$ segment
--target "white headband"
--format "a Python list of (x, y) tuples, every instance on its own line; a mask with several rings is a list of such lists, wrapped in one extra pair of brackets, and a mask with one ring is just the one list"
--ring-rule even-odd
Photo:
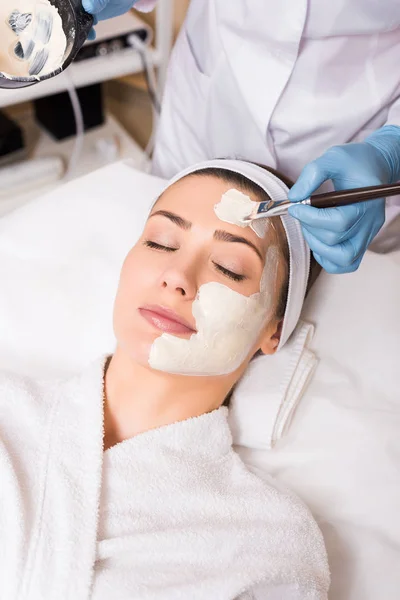
[[(289, 250), (289, 277), (288, 296), (279, 346), (278, 350), (286, 343), (296, 326), (300, 316), (305, 296), (309, 273), (310, 252), (302, 234), (301, 226), (298, 221), (288, 214), (280, 217), (286, 234)], [(273, 201), (287, 200), (288, 187), (277, 177), (265, 169), (254, 164), (239, 160), (221, 159), (216, 159), (195, 164), (177, 174), (173, 179), (168, 182), (168, 187), (190, 174), (207, 168), (223, 169), (240, 174), (252, 181), (263, 189)], [(265, 229), (265, 222), (261, 219), (253, 224), (254, 229), (259, 228)]]

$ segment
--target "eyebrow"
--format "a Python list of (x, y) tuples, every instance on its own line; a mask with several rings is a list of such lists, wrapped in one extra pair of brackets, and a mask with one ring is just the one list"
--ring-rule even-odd
[(251, 241), (246, 238), (232, 234), (224, 230), (215, 230), (213, 238), (219, 241), (224, 241), (234, 243), (240, 243), (244, 244), (248, 246), (253, 250), (254, 250), (257, 255), (263, 263), (264, 260), (260, 251)]
[[(251, 241), (246, 238), (232, 234), (224, 230), (216, 230), (213, 236), (215, 240), (233, 243), (241, 243), (246, 245), (252, 249), (255, 252), (262, 262), (264, 260), (260, 251)], [(150, 217), (158, 216), (162, 216), (168, 219), (179, 227), (184, 230), (190, 230), (192, 226), (192, 223), (172, 212), (164, 210), (158, 210), (150, 215)]]
[(166, 217), (167, 218), (179, 227), (184, 230), (188, 230), (192, 227), (192, 223), (184, 219), (176, 214), (169, 211), (163, 210), (158, 210), (150, 215), (150, 217), (157, 216), (157, 215)]

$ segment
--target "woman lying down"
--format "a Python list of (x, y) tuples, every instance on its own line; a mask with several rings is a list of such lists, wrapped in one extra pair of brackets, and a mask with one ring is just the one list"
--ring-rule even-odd
[(325, 600), (330, 579), (322, 535), (305, 505), (270, 478), (260, 479), (250, 472), (234, 451), (227, 419), (229, 394), (256, 353), (273, 354), (284, 344), (296, 325), (306, 290), (309, 270), (309, 254), (296, 221), (288, 217), (268, 219), (254, 231), (239, 221), (254, 201), (284, 197), (287, 189), (280, 179), (260, 167), (239, 161), (223, 160), (201, 164), (178, 175), (154, 204), (143, 233), (124, 261), (115, 303), (114, 326), (117, 343), (114, 356), (102, 358), (80, 375), (63, 382), (45, 384), (3, 374), (0, 385), (0, 468), (1, 490), (0, 531), (0, 590), (4, 600), (251, 600)]

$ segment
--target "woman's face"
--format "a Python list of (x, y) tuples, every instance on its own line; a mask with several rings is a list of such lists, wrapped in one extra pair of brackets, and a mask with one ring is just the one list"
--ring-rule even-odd
[[(138, 363), (147, 366), (154, 342), (161, 336), (181, 346), (181, 356), (191, 352), (185, 340), (197, 339), (204, 334), (193, 314), (192, 309), (200, 288), (209, 291), (208, 306), (211, 310), (210, 321), (220, 318), (221, 332), (226, 319), (234, 309), (234, 304), (259, 292), (268, 249), (271, 245), (271, 235), (261, 239), (248, 227), (244, 228), (221, 221), (214, 212), (214, 207), (233, 186), (214, 177), (190, 176), (178, 182), (165, 191), (152, 210), (142, 235), (125, 260), (121, 273), (120, 282), (115, 304), (114, 327), (119, 347)], [(274, 353), (279, 341), (276, 333), (278, 322), (271, 317), (262, 327), (258, 327), (257, 336), (239, 367), (245, 367), (253, 354), (260, 348), (266, 353)], [(233, 323), (224, 339), (219, 341), (220, 351), (219, 359), (212, 359), (210, 364), (217, 364), (219, 360), (223, 371), (224, 354), (222, 346), (229, 343), (228, 337), (235, 337)], [(222, 314), (211, 314), (213, 309), (213, 294), (220, 298), (220, 291), (225, 299)], [(274, 307), (280, 291), (280, 267), (275, 265)], [(205, 286), (213, 282), (221, 285)], [(200, 374), (222, 374), (205, 372)]]

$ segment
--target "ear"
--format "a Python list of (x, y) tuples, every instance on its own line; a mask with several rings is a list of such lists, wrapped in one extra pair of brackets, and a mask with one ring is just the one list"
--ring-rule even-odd
[(280, 320), (271, 324), (266, 330), (261, 341), (260, 348), (261, 352), (266, 355), (271, 355), (275, 353), (277, 349), (279, 344), (282, 331), (283, 321), (284, 320)]

